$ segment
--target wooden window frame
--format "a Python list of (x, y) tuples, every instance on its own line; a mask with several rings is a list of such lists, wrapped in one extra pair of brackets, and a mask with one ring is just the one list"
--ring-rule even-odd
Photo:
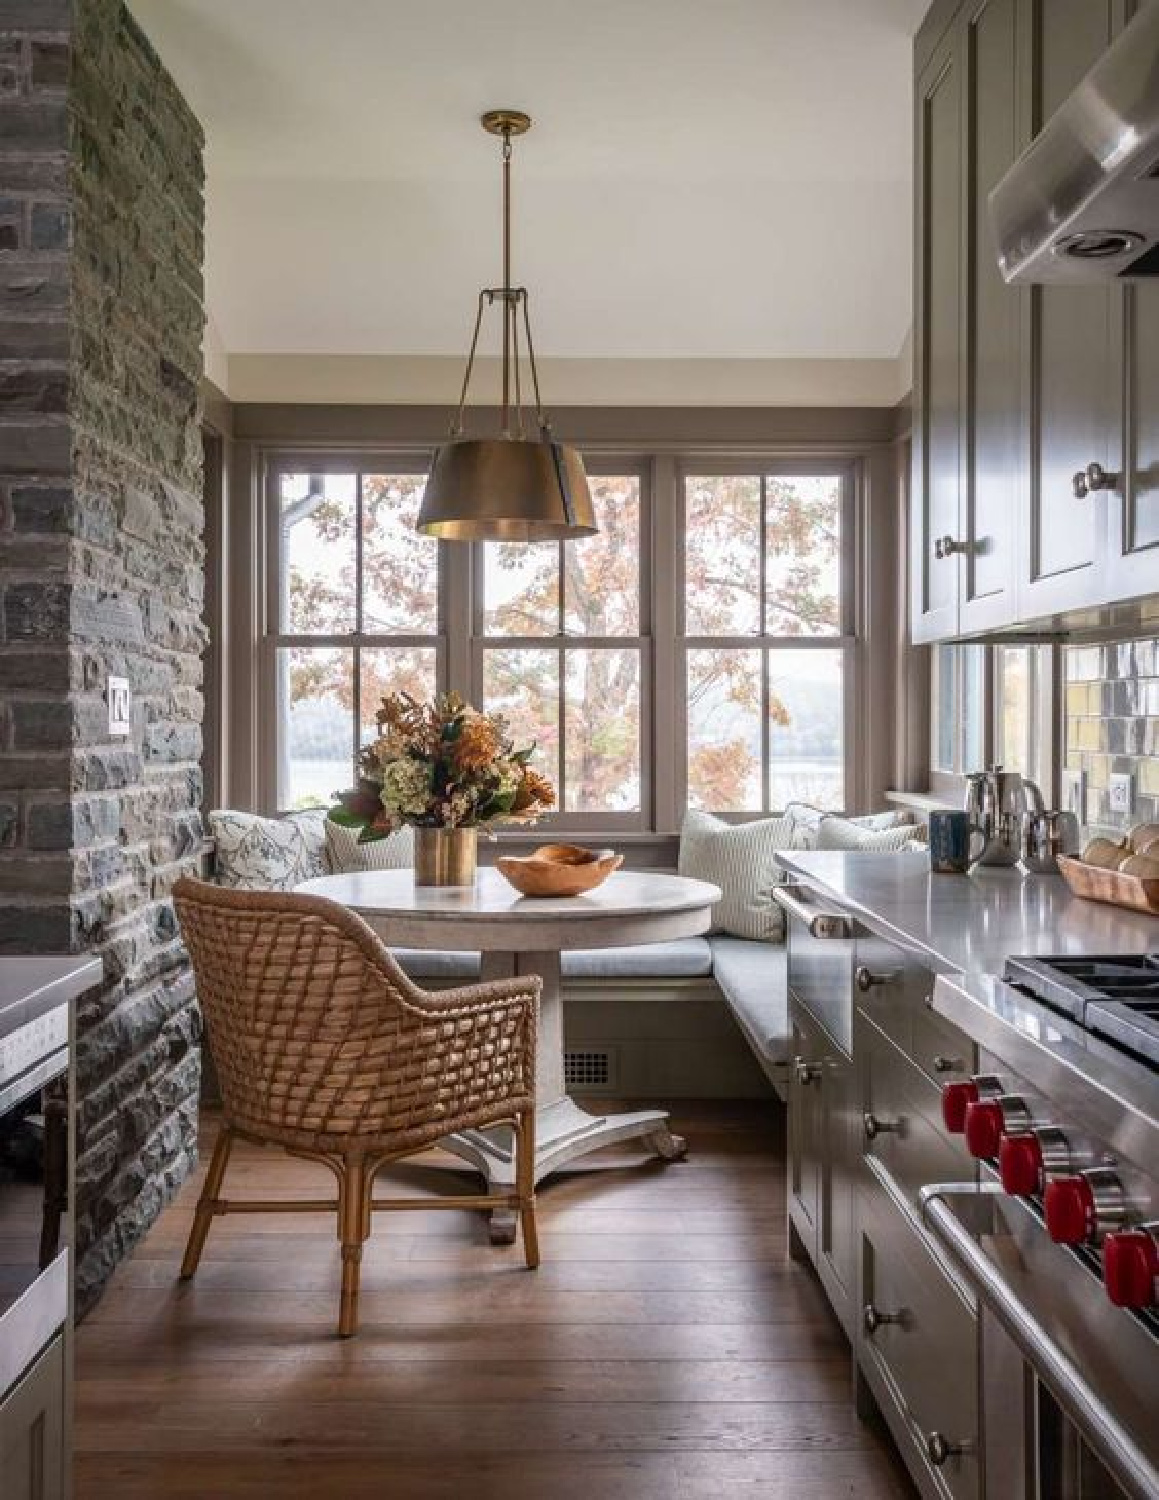
[[(439, 635), (294, 635), (277, 629), (281, 555), (277, 513), (279, 476), (287, 472), (424, 473), (430, 462), (430, 446), (376, 442), (353, 447), (313, 440), (308, 446), (274, 443), (251, 450), (258, 515), (252, 553), (259, 563), (254, 623), (257, 708), (253, 749), (254, 803), (265, 812), (276, 812), (279, 732), (276, 709), (276, 652), (286, 646), (382, 647), (435, 645), (439, 686), (479, 701), (484, 651), (495, 646), (624, 647), (641, 650), (641, 807), (632, 813), (559, 813), (539, 826), (584, 837), (605, 832), (630, 839), (662, 840), (679, 830), (687, 796), (686, 654), (700, 639), (684, 636), (685, 478), (699, 474), (841, 474), (843, 478), (841, 634), (822, 637), (767, 635), (737, 637), (734, 644), (750, 648), (842, 650), (843, 658), (844, 789), (846, 808), (861, 808), (866, 794), (865, 759), (854, 751), (862, 685), (866, 678), (866, 614), (869, 561), (867, 455), (858, 445), (836, 441), (803, 448), (782, 444), (677, 445), (580, 442), (585, 461), (592, 475), (634, 474), (640, 478), (641, 517), (639, 634), (625, 637), (486, 637), (482, 631), (482, 546), (439, 543)], [(720, 814), (737, 823), (769, 814), (763, 812)], [(514, 830), (499, 839), (526, 840), (526, 831)], [(713, 646), (727, 646), (734, 638), (705, 638)], [(768, 783), (767, 757), (761, 776)]]
[[(855, 720), (860, 688), (863, 599), (860, 560), (864, 548), (864, 478), (860, 461), (842, 453), (820, 457), (815, 453), (797, 455), (780, 451), (775, 454), (720, 455), (692, 454), (678, 462), (673, 502), (677, 515), (678, 562), (675, 578), (675, 606), (677, 666), (674, 727), (681, 751), (677, 767), (677, 799), (681, 812), (688, 802), (687, 653), (697, 649), (758, 650), (762, 653), (761, 764), (761, 810), (721, 811), (715, 815), (735, 823), (761, 819), (782, 810), (772, 804), (767, 659), (775, 650), (839, 650), (842, 656), (842, 778), (844, 807), (832, 811), (846, 811), (859, 803), (864, 792), (858, 759), (853, 753), (850, 729)], [(838, 634), (823, 636), (792, 636), (766, 632), (766, 515), (764, 481), (771, 477), (804, 477), (838, 475), (842, 483), (841, 514), (840, 617)], [(760, 477), (762, 484), (760, 551), (760, 632), (734, 636), (690, 636), (685, 628), (687, 480), (732, 475)]]

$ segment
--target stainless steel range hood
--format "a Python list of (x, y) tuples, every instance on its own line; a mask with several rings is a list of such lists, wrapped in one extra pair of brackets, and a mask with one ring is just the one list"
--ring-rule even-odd
[(1001, 272), (1008, 282), (1086, 282), (1159, 276), (1159, 0), (1149, 0), (990, 194), (989, 205)]

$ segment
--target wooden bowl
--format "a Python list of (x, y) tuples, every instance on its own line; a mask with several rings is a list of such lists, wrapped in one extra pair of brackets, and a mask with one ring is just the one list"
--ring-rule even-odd
[(1072, 893), (1081, 898), (1108, 903), (1154, 915), (1159, 915), (1159, 879), (1155, 879), (1124, 874), (1119, 871), (1087, 864), (1077, 858), (1061, 856), (1057, 859), (1059, 870)]
[(527, 857), (504, 856), (496, 859), (495, 866), (516, 890), (526, 897), (562, 897), (576, 895), (596, 888), (623, 863), (623, 856), (608, 849), (595, 851), (567, 844), (549, 844), (540, 847)]

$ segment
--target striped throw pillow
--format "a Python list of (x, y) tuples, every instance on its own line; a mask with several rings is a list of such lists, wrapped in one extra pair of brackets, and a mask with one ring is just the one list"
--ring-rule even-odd
[(327, 856), (331, 871), (335, 873), (347, 873), (368, 870), (389, 870), (409, 868), (413, 865), (413, 830), (409, 827), (403, 827), (385, 838), (359, 844), (359, 830), (342, 826), (328, 818), (325, 825)]
[(902, 852), (915, 843), (916, 827), (907, 824), (887, 829), (870, 829), (838, 816), (830, 816), (823, 819), (818, 830), (816, 848), (820, 850), (859, 852)]
[(787, 878), (776, 860), (776, 851), (795, 847), (791, 823), (786, 818), (771, 818), (733, 825), (705, 812), (690, 810), (686, 815), (681, 833), (678, 864), (679, 874), (713, 883), (722, 888), (722, 899), (713, 908), (713, 929), (740, 937), (773, 942), (782, 941), (784, 934), (784, 914), (773, 898), (773, 889)]

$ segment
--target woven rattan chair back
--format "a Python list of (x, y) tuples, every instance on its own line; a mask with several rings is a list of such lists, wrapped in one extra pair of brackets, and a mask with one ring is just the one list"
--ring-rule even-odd
[[(527, 976), (431, 993), (414, 986), (363, 919), (329, 900), (291, 893), (230, 890), (183, 878), (173, 892), (220, 1081), (224, 1119), (202, 1192), (181, 1272), (186, 1278), (195, 1272), (213, 1216), (235, 1211), (328, 1208), (337, 1212), (344, 1260), (339, 1332), (349, 1335), (356, 1325), (359, 1263), (373, 1208), (413, 1208), (415, 1203), (373, 1198), (374, 1175), (385, 1162), (421, 1149), (454, 1132), (510, 1122), (517, 1139), (517, 1180), (513, 1192), (430, 1200), (429, 1206), (513, 1210), (519, 1214), (528, 1266), (539, 1264), (534, 1217), (534, 1079), (539, 980)], [(219, 1196), (232, 1141), (239, 1134), (322, 1160), (338, 1177), (338, 1199), (304, 1204), (244, 1203)]]

